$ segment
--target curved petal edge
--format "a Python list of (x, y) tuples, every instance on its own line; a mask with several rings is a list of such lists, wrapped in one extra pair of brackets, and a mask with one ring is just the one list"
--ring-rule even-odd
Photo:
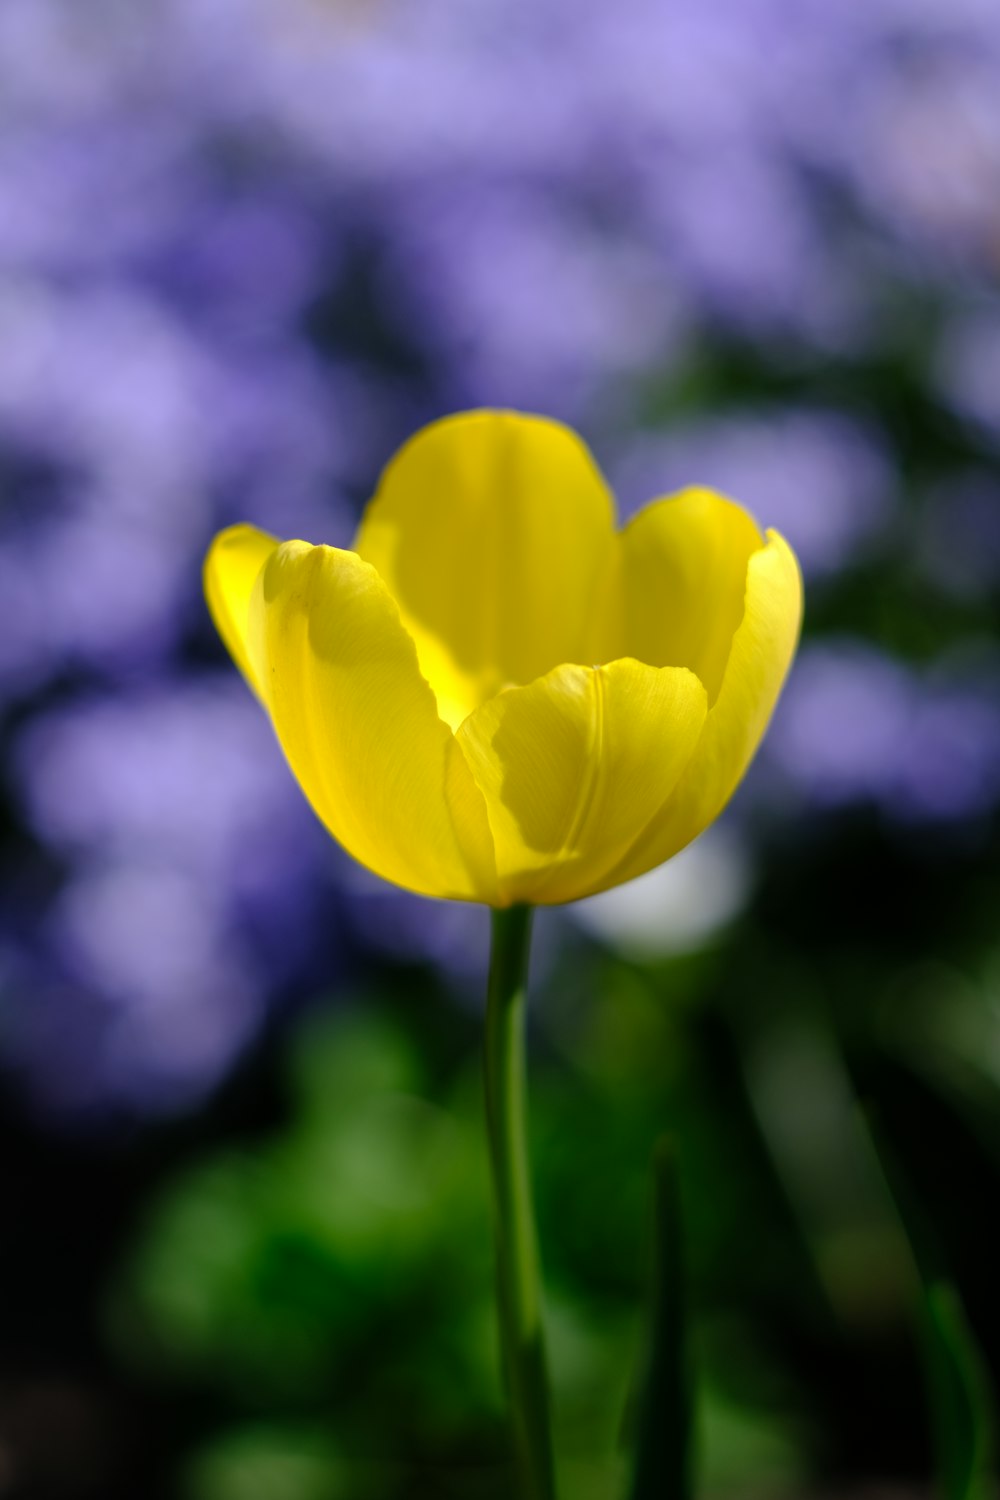
[(605, 874), (618, 862), (671, 793), (699, 741), (707, 711), (706, 693), (700, 681), (686, 668), (654, 668), (629, 658), (598, 667), (561, 666), (529, 685), (499, 693), (465, 721), (456, 736), (485, 799), (495, 845), (501, 905), (524, 901), (548, 905), (577, 899), (599, 888)]
[(396, 605), (375, 569), (352, 552), (291, 541), (278, 546), (257, 578), (250, 610), (249, 656), (282, 748), (299, 783), (322, 822), (349, 853), (385, 879), (422, 895), (488, 902), (495, 901), (495, 865), (484, 803), (448, 726), (439, 717), (433, 693), (421, 675), (414, 644), (401, 623)]
[(736, 631), (719, 693), (708, 714), (701, 739), (673, 794), (616, 867), (606, 885), (621, 883), (659, 865), (683, 848), (718, 816), (736, 789), (764, 735), (796, 650), (801, 626), (803, 599), (801, 574), (794, 553), (782, 537), (773, 530), (766, 533), (766, 545), (749, 558), (743, 618)]
[(256, 580), (266, 562), (280, 543), (277, 538), (248, 524), (240, 523), (229, 527), (216, 535), (207, 552), (203, 567), (203, 585), (209, 612), (223, 641), (247, 682), (259, 696), (260, 691), (248, 653), (247, 644), (250, 604)]

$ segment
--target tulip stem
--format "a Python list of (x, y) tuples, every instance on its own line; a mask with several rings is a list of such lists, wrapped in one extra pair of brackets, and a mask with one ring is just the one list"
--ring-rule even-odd
[(539, 1271), (527, 1145), (524, 1019), (532, 910), (525, 905), (492, 911), (492, 937), (485, 1038), (485, 1096), (494, 1198), (499, 1316), (502, 1356), (512, 1412), (525, 1496), (533, 1500), (555, 1500), (555, 1483)]

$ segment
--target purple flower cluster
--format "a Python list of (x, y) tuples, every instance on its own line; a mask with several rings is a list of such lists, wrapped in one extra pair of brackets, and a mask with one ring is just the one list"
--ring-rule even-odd
[[(87, 1000), (95, 1066), (67, 1076), (62, 1057), (39, 1050), (37, 1081), (57, 1100), (84, 1105), (94, 1090), (107, 1100), (178, 1102), (222, 1070), (264, 1017), (269, 982), (309, 961), (299, 914), (315, 906), (328, 848), (271, 745), (268, 726), (240, 682), (229, 673), (114, 693), (105, 691), (33, 719), (16, 741), (12, 768), (24, 811), (39, 841), (63, 862), (66, 874), (38, 917), (35, 938), (61, 988)], [(37, 1026), (34, 995), (14, 1029)]]
[(919, 673), (858, 642), (839, 640), (805, 648), (777, 711), (768, 744), (768, 757), (810, 801), (829, 807), (852, 803), (873, 803), (907, 824), (982, 818), (1000, 803), (1000, 667), (962, 667)]
[[(831, 5), (825, 0), (639, 0), (627, 9), (558, 0), (365, 4), (365, 0), (88, 0), (3, 0), (0, 30), (0, 702), (10, 708), (11, 786), (23, 828), (0, 947), (0, 1041), (35, 1090), (65, 1108), (175, 1108), (220, 1077), (344, 908), (374, 946), (463, 968), (479, 930), (474, 915), (374, 892), (328, 846), (301, 805), (256, 708), (234, 675), (220, 676), (198, 586), (199, 559), (214, 528), (239, 516), (287, 534), (344, 542), (380, 464), (419, 419), (464, 405), (509, 403), (571, 418), (596, 444), (630, 507), (673, 486), (702, 481), (733, 492), (792, 537), (810, 575), (824, 583), (886, 542), (897, 509), (891, 445), (877, 423), (808, 399), (780, 412), (737, 398), (661, 429), (634, 421), (650, 390), (679, 388), (705, 339), (740, 340), (767, 361), (863, 359), (878, 351), (887, 287), (916, 284), (944, 308), (933, 360), (938, 397), (987, 444), (995, 442), (1000, 161), (1000, 14), (992, 0)], [(824, 713), (849, 733), (828, 670), (822, 692), (805, 670), (784, 729), (787, 757), (816, 753), (809, 786), (821, 800), (852, 780), (860, 749), (833, 760)], [(954, 752), (930, 726), (911, 734), (919, 691), (911, 681), (884, 745), (905, 725), (911, 754), (930, 767)], [(984, 587), (976, 505), (990, 479), (967, 473), (970, 566)], [(965, 587), (961, 566), (934, 574), (945, 587)], [(971, 762), (966, 785), (1000, 795)]]
[(621, 511), (626, 518), (654, 495), (667, 493), (700, 483), (737, 498), (764, 524), (778, 528), (794, 546), (808, 581), (834, 573), (876, 545), (891, 518), (894, 480), (886, 447), (876, 434), (836, 413), (790, 408), (774, 414), (747, 412), (710, 417), (643, 438), (631, 437), (613, 474)]

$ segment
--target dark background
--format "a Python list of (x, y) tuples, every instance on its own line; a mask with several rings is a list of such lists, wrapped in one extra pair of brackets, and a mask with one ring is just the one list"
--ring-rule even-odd
[(570, 420), (594, 449), (628, 515), (642, 500), (695, 481), (728, 491), (794, 543), (807, 579), (804, 645), (764, 750), (724, 820), (663, 871), (599, 900), (538, 917), (533, 971), (532, 1130), (566, 1493), (587, 1500), (623, 1493), (622, 1424), (642, 1347), (654, 1140), (666, 1130), (680, 1145), (706, 1494), (919, 1494), (932, 1472), (913, 1254), (953, 1281), (987, 1364), (1000, 1375), (995, 1207), (1000, 1189), (1000, 301), (1000, 13), (991, 0), (677, 0), (628, 4), (438, 0), (4, 0), (0, 10), (0, 1306), (0, 1496), (209, 1500), (491, 1500), (512, 1494), (496, 1360), (479, 1068), (487, 915), (395, 893), (349, 863), (310, 817), (257, 708), (214, 637), (200, 594), (200, 560), (215, 529), (233, 519), (344, 545), (387, 457), (424, 420), (465, 406), (507, 404)]

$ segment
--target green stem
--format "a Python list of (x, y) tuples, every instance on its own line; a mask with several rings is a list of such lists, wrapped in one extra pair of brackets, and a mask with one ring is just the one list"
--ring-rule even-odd
[(486, 1111), (493, 1183), (501, 1344), (526, 1497), (532, 1500), (556, 1500), (541, 1301), (540, 1277), (532, 1206), (526, 1128), (526, 1089), (524, 1031), (526, 980), (532, 914), (531, 907), (519, 906), (492, 912), (492, 941), (486, 1024), (485, 1057)]

